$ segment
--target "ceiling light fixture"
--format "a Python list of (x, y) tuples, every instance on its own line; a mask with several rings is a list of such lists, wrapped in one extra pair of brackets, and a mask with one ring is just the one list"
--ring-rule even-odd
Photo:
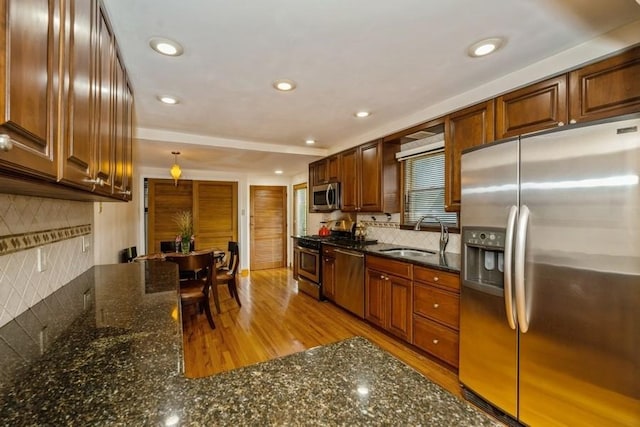
[(296, 88), (296, 84), (294, 81), (287, 79), (280, 79), (273, 82), (273, 87), (278, 90), (281, 91), (285, 92), (294, 90)]
[(161, 54), (168, 56), (178, 56), (182, 55), (183, 51), (182, 46), (178, 43), (172, 40), (164, 38), (158, 37), (154, 37), (150, 39), (149, 44), (152, 49)]
[(170, 105), (174, 105), (179, 103), (179, 101), (176, 97), (168, 95), (158, 95), (157, 98), (162, 103)]
[(177, 156), (181, 153), (178, 151), (173, 151), (170, 153), (174, 155), (174, 163), (170, 170), (170, 174), (173, 179), (174, 179), (175, 185), (176, 186), (177, 186), (179, 178), (181, 177), (182, 173), (180, 166), (179, 167), (177, 160)]
[(369, 116), (370, 114), (370, 112), (366, 111), (359, 111), (355, 113), (355, 116), (359, 118), (364, 118)]
[(467, 52), (469, 56), (474, 57), (482, 57), (494, 52), (500, 48), (504, 44), (504, 39), (499, 37), (494, 37), (481, 40), (473, 44), (469, 47)]
[(312, 139), (308, 139), (304, 142), (309, 145), (315, 144), (316, 141)]
[(274, 173), (279, 175), (283, 174), (283, 171), (281, 170), (275, 170)]

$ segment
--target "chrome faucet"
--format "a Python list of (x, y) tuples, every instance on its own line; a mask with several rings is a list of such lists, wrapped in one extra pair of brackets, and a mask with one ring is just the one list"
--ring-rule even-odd
[(443, 256), (447, 245), (449, 240), (449, 235), (448, 228), (440, 219), (435, 216), (431, 215), (424, 215), (419, 218), (415, 225), (414, 230), (421, 231), (421, 224), (423, 220), (428, 218), (436, 220), (439, 223), (441, 231), (439, 243), (440, 255)]

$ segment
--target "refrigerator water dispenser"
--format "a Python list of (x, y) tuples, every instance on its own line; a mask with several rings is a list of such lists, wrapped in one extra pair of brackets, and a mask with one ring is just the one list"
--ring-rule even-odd
[(505, 229), (497, 228), (487, 228), (463, 227), (462, 233), (463, 243), (463, 261), (465, 264), (463, 281), (468, 285), (496, 294), (502, 294), (504, 283), (504, 255)]

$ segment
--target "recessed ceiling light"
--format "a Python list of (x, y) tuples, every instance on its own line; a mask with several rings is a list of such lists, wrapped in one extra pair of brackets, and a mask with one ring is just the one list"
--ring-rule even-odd
[(157, 98), (160, 102), (171, 105), (174, 105), (179, 103), (179, 100), (175, 97), (167, 95), (159, 95)]
[(275, 170), (274, 173), (277, 174), (283, 174), (283, 171), (281, 170)]
[(159, 53), (164, 55), (171, 56), (178, 56), (182, 55), (183, 51), (182, 46), (178, 43), (172, 40), (164, 38), (154, 37), (149, 42), (150, 47)]
[(310, 145), (315, 144), (316, 141), (312, 139), (307, 139), (305, 142), (305, 143)]
[(287, 91), (291, 91), (295, 89), (297, 84), (293, 81), (288, 79), (280, 79), (273, 82), (273, 87), (278, 90), (286, 92)]
[(364, 118), (369, 116), (370, 114), (370, 112), (366, 111), (359, 111), (355, 113), (355, 116), (359, 118)]
[(498, 37), (494, 37), (481, 40), (471, 45), (468, 49), (468, 55), (472, 57), (478, 57), (485, 56), (493, 52), (494, 52), (502, 46), (504, 42), (504, 39)]

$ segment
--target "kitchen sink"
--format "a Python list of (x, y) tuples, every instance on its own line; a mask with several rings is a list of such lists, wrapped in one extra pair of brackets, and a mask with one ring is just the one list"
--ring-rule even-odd
[(389, 249), (381, 249), (380, 252), (385, 253), (390, 255), (405, 256), (410, 257), (423, 256), (427, 256), (436, 254), (435, 251), (416, 249), (406, 248), (391, 248)]

